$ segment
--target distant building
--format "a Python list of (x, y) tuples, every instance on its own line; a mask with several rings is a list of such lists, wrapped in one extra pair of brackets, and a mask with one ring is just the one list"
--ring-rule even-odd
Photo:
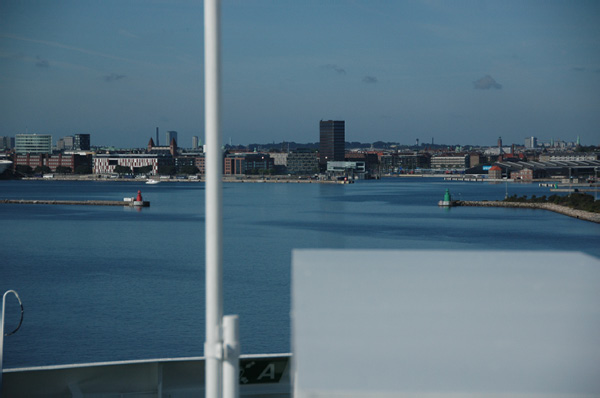
[(391, 154), (385, 153), (381, 153), (378, 155), (379, 163), (379, 167), (381, 172), (384, 173), (392, 173), (394, 170), (394, 156)]
[(5, 150), (14, 148), (15, 144), (15, 139), (14, 137), (10, 137), (6, 136), (4, 137), (0, 137), (0, 150)]
[(34, 169), (39, 166), (47, 166), (54, 172), (57, 167), (69, 167), (73, 173), (78, 166), (87, 165), (91, 165), (92, 161), (92, 155), (70, 154), (58, 154), (54, 155), (46, 154), (17, 154), (14, 158), (15, 166), (29, 166)]
[(287, 154), (287, 163), (286, 165), (288, 173), (293, 174), (312, 174), (318, 171), (318, 159), (316, 153), (309, 149), (297, 149)]
[(516, 180), (520, 180), (529, 181), (533, 180), (534, 176), (534, 172), (533, 169), (524, 168), (524, 169), (517, 171), (512, 171), (510, 174), (510, 178)]
[(364, 161), (327, 161), (327, 175), (331, 177), (348, 177), (352, 179), (356, 178), (363, 179), (367, 174), (366, 165)]
[(136, 168), (151, 166), (152, 168), (151, 174), (157, 174), (159, 166), (167, 165), (171, 166), (174, 164), (173, 157), (168, 154), (97, 154), (94, 158), (94, 163), (93, 170), (94, 174), (113, 174), (116, 166), (122, 166), (130, 168), (134, 174)]
[(17, 134), (15, 138), (15, 152), (18, 154), (48, 154), (52, 153), (52, 136), (44, 134), (39, 135), (37, 134)]
[(224, 166), (223, 175), (241, 175), (245, 174), (245, 156), (242, 154), (235, 154), (231, 155), (227, 155), (224, 159)]
[(197, 167), (196, 164), (196, 160), (197, 156), (195, 155), (182, 155), (174, 157), (174, 165), (177, 173), (181, 173), (182, 172), (184, 167), (188, 166), (193, 167)]
[(197, 156), (195, 159), (195, 165), (199, 170), (198, 174), (203, 175), (205, 175), (206, 168), (206, 164), (205, 155), (202, 154), (202, 155)]
[(532, 136), (533, 137), (529, 137), (525, 138), (525, 148), (528, 149), (533, 149), (537, 148), (538, 144), (537, 143), (537, 138)]
[(347, 152), (345, 155), (345, 161), (361, 161), (365, 163), (366, 171), (372, 174), (377, 174), (379, 171), (379, 167), (380, 165), (378, 152), (371, 151), (367, 152), (362, 151), (360, 152)]
[(166, 142), (169, 146), (173, 139), (176, 141), (174, 142), (178, 142), (178, 138), (177, 135), (178, 135), (177, 131), (167, 131), (166, 134)]
[(590, 152), (589, 153), (583, 152), (556, 152), (552, 153), (544, 153), (539, 156), (539, 162), (558, 161), (591, 161), (598, 160), (598, 154)]
[(491, 167), (488, 172), (488, 177), (492, 179), (502, 179), (502, 170), (499, 166), (495, 165)]
[(510, 153), (511, 150), (510, 147), (489, 147), (484, 150), (484, 155), (487, 156), (498, 156), (506, 153)]
[(463, 154), (464, 155), (441, 156), (436, 156), (432, 157), (430, 161), (432, 169), (443, 169), (458, 170), (462, 170), (466, 169), (469, 165), (469, 155)]
[(192, 139), (192, 149), (195, 150), (198, 148), (199, 144), (199, 137), (197, 136), (193, 136)]
[(56, 149), (60, 151), (64, 151), (65, 150), (69, 151), (73, 149), (73, 143), (74, 141), (73, 136), (69, 135), (68, 136), (60, 138), (60, 139), (56, 141)]
[(398, 154), (395, 159), (394, 166), (398, 168), (398, 171), (412, 170), (419, 169), (427, 169), (431, 168), (430, 156), (425, 154), (419, 154), (415, 153), (413, 154)]
[(150, 139), (147, 146), (147, 153), (152, 154), (167, 154), (167, 153), (174, 157), (175, 156), (177, 156), (177, 147), (175, 139), (172, 139), (169, 146), (155, 146), (154, 142), (152, 138), (150, 138)]
[(60, 151), (68, 150), (85, 151), (90, 151), (90, 134), (77, 134), (73, 136), (67, 136), (60, 138), (57, 142), (56, 149)]
[(90, 134), (75, 134), (73, 142), (73, 150), (87, 151), (90, 150)]
[(256, 174), (274, 169), (275, 166), (273, 158), (271, 158), (269, 154), (257, 153), (238, 153), (227, 155), (224, 159), (224, 175), (237, 175)]
[(329, 161), (345, 161), (345, 121), (338, 121), (330, 120), (326, 121), (320, 120), (320, 135), (319, 158), (319, 163), (324, 166)]
[(482, 163), (482, 156), (478, 153), (474, 152), (469, 154), (469, 167), (474, 167)]
[(286, 168), (287, 166), (288, 153), (286, 152), (270, 152), (269, 155), (273, 158), (274, 162), (274, 165), (281, 169), (282, 168)]
[(58, 138), (56, 145), (56, 150), (60, 151), (64, 151), (66, 149), (65, 144), (64, 137), (59, 139)]
[(553, 178), (566, 178), (570, 177), (579, 178), (587, 178), (592, 177), (596, 174), (596, 170), (600, 169), (600, 161), (596, 160), (565, 160), (543, 161), (527, 161), (516, 158), (512, 158), (496, 162), (494, 166), (498, 166), (502, 169), (505, 176), (511, 176), (511, 178), (524, 179)]

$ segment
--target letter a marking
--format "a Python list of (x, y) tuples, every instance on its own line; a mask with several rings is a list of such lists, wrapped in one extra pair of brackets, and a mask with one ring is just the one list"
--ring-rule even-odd
[(261, 380), (263, 377), (267, 377), (267, 376), (272, 380), (276, 379), (275, 378), (275, 368), (274, 363), (270, 363), (262, 372), (257, 379), (257, 380)]

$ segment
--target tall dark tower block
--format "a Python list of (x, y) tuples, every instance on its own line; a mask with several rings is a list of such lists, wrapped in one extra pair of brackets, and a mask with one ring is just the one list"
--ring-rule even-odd
[(326, 121), (320, 120), (320, 136), (319, 159), (319, 163), (323, 165), (327, 163), (327, 161), (345, 161), (345, 121), (338, 121), (330, 120)]
[(73, 149), (78, 150), (89, 151), (90, 149), (90, 134), (75, 134), (73, 138)]
[(159, 129), (160, 128), (156, 127), (156, 146), (159, 146)]

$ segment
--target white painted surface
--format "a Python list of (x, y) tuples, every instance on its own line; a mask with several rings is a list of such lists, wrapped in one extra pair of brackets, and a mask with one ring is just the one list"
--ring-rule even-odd
[(292, 319), (292, 343), (294, 355), (296, 397), (344, 396), (349, 397), (397, 396), (458, 397), (482, 396), (491, 397), (583, 397), (600, 396), (600, 260), (580, 253), (536, 252), (404, 251), (298, 250), (293, 253)]

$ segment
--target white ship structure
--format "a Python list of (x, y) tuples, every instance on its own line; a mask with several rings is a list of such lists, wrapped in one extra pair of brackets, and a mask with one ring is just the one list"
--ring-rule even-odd
[(8, 160), (0, 160), (0, 174), (1, 174), (12, 165), (12, 162)]

